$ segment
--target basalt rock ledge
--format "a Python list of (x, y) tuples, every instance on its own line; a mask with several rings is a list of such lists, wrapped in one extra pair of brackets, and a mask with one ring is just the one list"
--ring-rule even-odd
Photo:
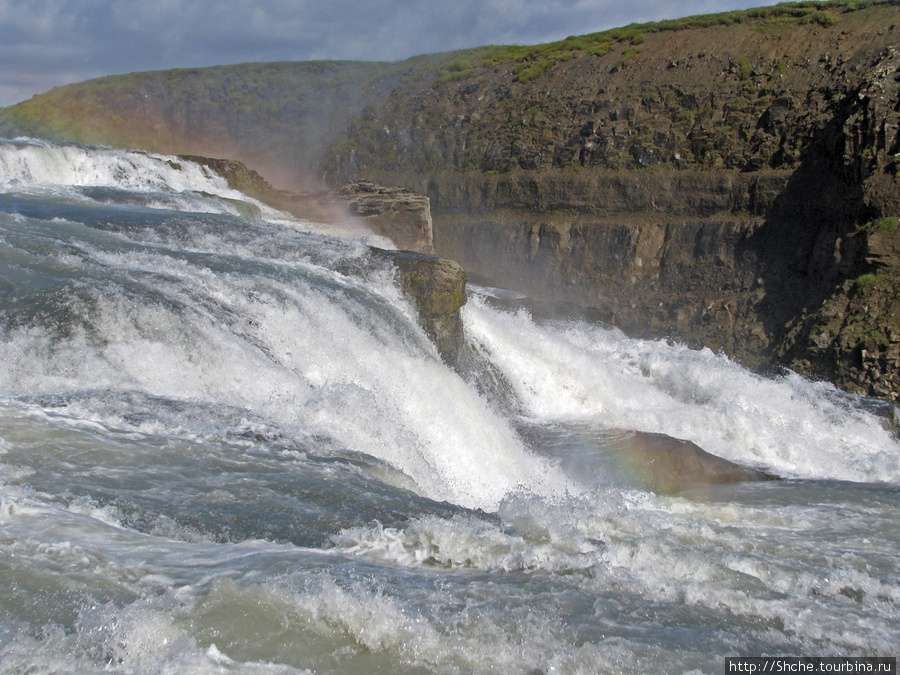
[(416, 310), (419, 322), (445, 362), (455, 367), (465, 340), (460, 311), (466, 300), (467, 273), (454, 261), (429, 255), (433, 250), (429, 199), (405, 189), (380, 186), (368, 181), (356, 181), (335, 192), (294, 193), (276, 189), (257, 172), (238, 161), (183, 154), (180, 159), (205, 166), (226, 180), (229, 187), (300, 217), (326, 222), (351, 217), (362, 219), (378, 234), (389, 238), (401, 248), (394, 250), (369, 247), (374, 259), (386, 262), (395, 269), (401, 288)]

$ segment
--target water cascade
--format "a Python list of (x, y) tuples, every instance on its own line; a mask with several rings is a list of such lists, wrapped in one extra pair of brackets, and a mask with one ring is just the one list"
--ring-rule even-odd
[[(467, 359), (456, 369), (447, 366), (418, 323), (390, 265), (369, 250), (390, 245), (353, 223), (342, 227), (300, 221), (236, 192), (202, 166), (162, 155), (21, 139), (0, 145), (0, 670), (138, 672), (722, 672), (726, 655), (895, 655), (900, 639), (900, 446), (879, 405), (794, 375), (762, 378), (707, 350), (628, 338), (616, 329), (574, 320), (540, 320), (502, 303), (494, 289), (473, 287), (463, 312)], [(689, 489), (659, 490), (622, 468), (632, 446), (647, 439), (689, 443), (741, 467), (780, 476), (782, 480), (692, 484)]]

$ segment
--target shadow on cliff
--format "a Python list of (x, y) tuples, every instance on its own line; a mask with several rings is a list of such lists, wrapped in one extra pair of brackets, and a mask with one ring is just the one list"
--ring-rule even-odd
[[(830, 122), (820, 129), (781, 193), (774, 199), (762, 225), (743, 241), (736, 252), (739, 258), (755, 266), (758, 283), (765, 292), (755, 309), (769, 339), (765, 357), (772, 364), (789, 365), (798, 358), (810, 357), (810, 318), (818, 314), (826, 301), (837, 294), (853, 292), (847, 282), (867, 272), (865, 238), (857, 232), (858, 225), (876, 216), (867, 201), (859, 167), (843, 165), (844, 126), (852, 111), (851, 104), (845, 102), (855, 97), (855, 93), (846, 99)], [(832, 379), (834, 364), (821, 359), (810, 364), (810, 375)]]

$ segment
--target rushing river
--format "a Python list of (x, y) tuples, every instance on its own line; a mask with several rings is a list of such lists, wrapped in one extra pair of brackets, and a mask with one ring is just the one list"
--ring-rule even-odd
[[(0, 141), (0, 672), (243, 673), (478, 673), (723, 672), (727, 655), (897, 656), (900, 648), (900, 445), (877, 404), (789, 374), (766, 380), (720, 356), (670, 343), (630, 339), (613, 328), (572, 320), (541, 320), (499, 299), (496, 289), (472, 287), (463, 313), (469, 365), (449, 369), (420, 328), (387, 263), (368, 254), (367, 242), (387, 246), (357, 224), (338, 229), (292, 219), (234, 192), (199, 166), (168, 157), (28, 140)], [(688, 440), (715, 455), (785, 480), (702, 486), (672, 493), (652, 488), (620, 461), (637, 431)]]

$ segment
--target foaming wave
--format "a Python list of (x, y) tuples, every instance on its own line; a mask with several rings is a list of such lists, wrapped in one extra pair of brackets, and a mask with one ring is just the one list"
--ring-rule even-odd
[[(840, 487), (805, 490), (789, 484), (773, 484), (758, 507), (744, 502), (731, 491), (724, 503), (707, 503), (659, 497), (639, 492), (596, 493), (571, 499), (561, 509), (536, 501), (511, 500), (500, 509), (501, 523), (461, 513), (447, 519), (429, 516), (414, 519), (402, 527), (350, 527), (332, 538), (337, 553), (403, 568), (493, 573), (526, 572), (538, 579), (563, 579), (593, 592), (595, 617), (615, 625), (632, 601), (643, 607), (648, 600), (667, 607), (667, 621), (673, 626), (721, 625), (723, 611), (727, 611), (729, 630), (745, 639), (755, 633), (764, 643), (786, 632), (811, 652), (833, 654), (842, 652), (880, 654), (899, 637), (895, 616), (900, 603), (900, 590), (893, 575), (893, 507), (886, 487), (881, 506), (844, 503)], [(859, 528), (864, 520), (883, 546), (865, 558), (845, 552), (871, 547)], [(788, 491), (793, 499), (802, 491), (799, 502), (773, 507)], [(820, 532), (837, 530), (848, 535), (830, 542)], [(608, 602), (603, 598), (613, 588), (616, 598)], [(833, 499), (843, 507), (836, 511)]]
[(472, 568), (485, 571), (570, 571), (590, 568), (596, 561), (594, 554), (601, 545), (571, 532), (562, 533), (554, 528), (538, 527), (536, 532), (508, 532), (495, 523), (469, 515), (456, 515), (448, 519), (435, 516), (420, 517), (403, 528), (387, 528), (378, 523), (368, 527), (347, 529), (332, 538), (336, 550), (342, 553), (402, 566), (435, 566), (447, 568)]
[(30, 186), (83, 186), (117, 188), (145, 192), (180, 192), (185, 191), (206, 192), (226, 197), (240, 197), (240, 193), (229, 189), (224, 179), (210, 172), (197, 164), (172, 157), (139, 151), (56, 143), (34, 139), (18, 139), (0, 142), (0, 186), (20, 188)]
[(362, 672), (417, 670), (479, 672), (517, 672), (571, 651), (565, 630), (541, 608), (516, 605), (501, 613), (485, 611), (485, 603), (503, 602), (502, 592), (482, 585), (483, 592), (459, 598), (437, 589), (430, 591), (428, 599), (419, 596), (421, 589), (404, 586), (403, 577), (396, 578), (396, 587), (386, 578), (361, 579), (347, 583), (339, 583), (329, 574), (318, 574), (262, 586), (241, 588), (227, 581), (213, 588), (210, 601), (247, 607), (263, 602), (283, 604), (282, 614), (289, 612), (301, 619), (296, 624), (309, 626), (307, 633), (317, 631), (316, 642), (334, 653), (346, 654), (348, 668)]
[(665, 342), (630, 339), (618, 331), (576, 322), (537, 324), (526, 313), (509, 313), (493, 310), (476, 297), (463, 309), (468, 335), (503, 374), (529, 417), (540, 422), (589, 422), (608, 429), (620, 428), (664, 434), (696, 443), (708, 452), (743, 464), (759, 466), (783, 476), (861, 481), (900, 482), (900, 444), (879, 418), (853, 402), (852, 397), (840, 397), (831, 385), (810, 382), (794, 374), (772, 379), (758, 376), (707, 349), (697, 351)]
[(254, 219), (262, 219), (271, 223), (349, 240), (359, 239), (383, 248), (395, 248), (392, 241), (376, 234), (359, 220), (324, 224), (298, 219), (229, 187), (226, 180), (207, 167), (179, 157), (146, 152), (68, 143), (55, 143), (38, 139), (20, 138), (12, 141), (0, 139), (0, 191), (22, 191), (34, 194), (166, 210), (201, 213), (227, 214)]
[[(415, 320), (415, 315), (387, 272), (358, 279), (304, 262), (285, 264), (257, 259), (240, 263), (211, 254), (183, 255), (156, 249), (99, 251), (91, 245), (82, 246), (83, 260), (72, 260), (72, 286), (79, 286), (84, 267), (102, 281), (81, 288), (76, 302), (63, 278), (58, 295), (40, 300), (49, 303), (47, 312), (66, 317), (66, 326), (25, 325), (8, 330), (3, 343), (5, 368), (0, 375), (0, 387), (9, 392), (34, 395), (91, 390), (134, 391), (175, 400), (191, 399), (248, 411), (302, 437), (322, 437), (347, 450), (378, 458), (410, 477), (423, 497), (493, 511), (507, 495), (520, 491), (554, 495), (568, 491), (567, 480), (541, 459), (528, 453), (510, 424), (457, 374), (445, 366)], [(45, 315), (26, 308), (31, 324)]]

